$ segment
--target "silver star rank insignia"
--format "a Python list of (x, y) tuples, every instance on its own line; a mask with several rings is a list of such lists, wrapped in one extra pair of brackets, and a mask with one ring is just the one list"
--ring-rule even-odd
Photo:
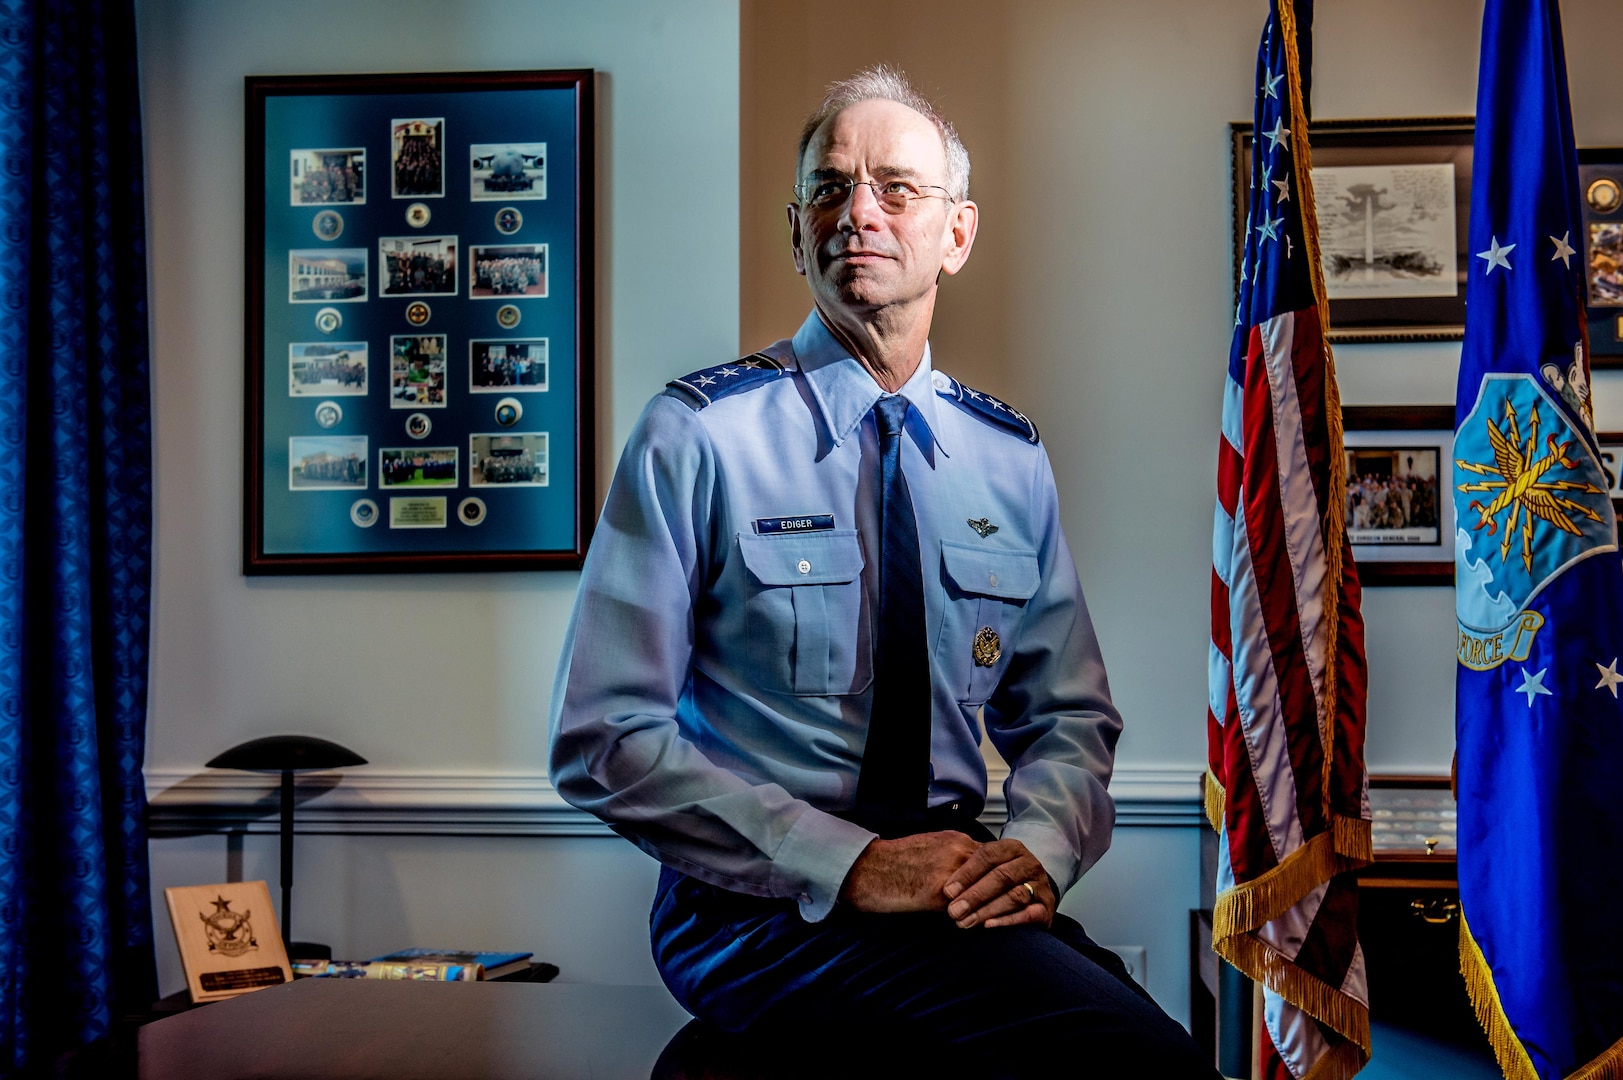
[(991, 523), (987, 518), (984, 517), (978, 520), (974, 519), (967, 519), (967, 524), (982, 538), (986, 538), (998, 531), (999, 527)]

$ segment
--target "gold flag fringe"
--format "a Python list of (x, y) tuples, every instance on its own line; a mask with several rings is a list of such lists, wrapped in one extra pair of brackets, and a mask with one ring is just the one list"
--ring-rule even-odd
[(1213, 831), (1222, 834), (1226, 801), (1226, 793), (1222, 785), (1208, 767), (1203, 779), (1203, 797), (1204, 811), (1208, 822)]
[(1256, 937), (1244, 933), (1220, 942), (1214, 940), (1214, 947), (1225, 959), (1254, 980), (1262, 984), (1357, 1046), (1367, 1061), (1370, 1044), (1370, 1034), (1368, 1006), (1312, 975)]
[(1570, 1076), (1567, 1080), (1618, 1080), (1623, 1077), (1623, 1039), (1620, 1039), (1594, 1060)]
[(1478, 1019), (1488, 1038), (1506, 1080), (1538, 1080), (1537, 1074), (1525, 1049), (1515, 1034), (1503, 1010), (1493, 979), (1492, 972), (1469, 930), (1463, 911), (1460, 916), (1460, 950), (1461, 972)]
[[(1493, 979), (1492, 971), (1470, 931), (1463, 912), (1460, 917), (1460, 952), (1461, 972), (1478, 1019), (1488, 1038), (1506, 1080), (1538, 1080), (1537, 1073), (1525, 1048), (1517, 1036), (1505, 1013)], [(1623, 1080), (1623, 1038), (1569, 1076), (1566, 1080)]]
[(1352, 818), (1337, 814), (1332, 817), (1334, 844), (1337, 853), (1351, 862), (1362, 865), (1373, 861), (1372, 838), (1372, 822), (1361, 818)]
[(1277, 918), (1296, 905), (1308, 892), (1327, 881), (1337, 873), (1354, 868), (1336, 852), (1333, 833), (1325, 832), (1311, 838), (1275, 867), (1248, 882), (1235, 886), (1216, 897), (1213, 918), (1214, 941), (1248, 933)]

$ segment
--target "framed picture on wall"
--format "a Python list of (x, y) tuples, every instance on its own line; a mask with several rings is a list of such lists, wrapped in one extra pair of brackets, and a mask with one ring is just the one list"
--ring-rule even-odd
[(249, 77), (246, 81), (247, 176), (244, 572), (250, 575), (579, 568), (587, 548), (594, 500), (593, 359), (594, 107), (592, 70), (445, 74)]
[(1600, 445), (1600, 464), (1608, 486), (1608, 494), (1621, 529), (1623, 529), (1623, 432), (1602, 432), (1597, 434), (1597, 439)]
[(1450, 406), (1349, 406), (1343, 408), (1344, 445), (1347, 462), (1346, 528), (1361, 582), (1366, 585), (1452, 585), (1454, 577), (1455, 518), (1449, 483), (1452, 467), (1454, 407)]
[(1581, 248), (1585, 261), (1587, 318), (1592, 362), (1595, 367), (1623, 367), (1623, 148), (1596, 148), (1578, 150), (1583, 235)]
[[(1474, 122), (1470, 117), (1318, 121), (1311, 124), (1312, 178), (1320, 230), (1321, 257), (1330, 310), (1328, 338), (1333, 342), (1379, 342), (1459, 339), (1463, 337)], [(1252, 162), (1252, 124), (1248, 121), (1231, 123), (1234, 277), (1237, 296), (1247, 229), (1252, 226), (1249, 193)], [(1294, 194), (1295, 178), (1281, 175), (1269, 179)]]

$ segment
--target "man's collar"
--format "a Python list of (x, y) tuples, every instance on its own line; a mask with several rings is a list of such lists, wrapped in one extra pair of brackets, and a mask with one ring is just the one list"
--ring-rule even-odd
[[(884, 392), (866, 368), (832, 335), (814, 310), (791, 339), (796, 361), (806, 380), (831, 439), (837, 446), (850, 437)], [(944, 453), (949, 452), (940, 439), (937, 417), (937, 395), (933, 387), (930, 349), (927, 342), (920, 364), (900, 391), (912, 404), (908, 429), (923, 455), (933, 463), (932, 443)]]

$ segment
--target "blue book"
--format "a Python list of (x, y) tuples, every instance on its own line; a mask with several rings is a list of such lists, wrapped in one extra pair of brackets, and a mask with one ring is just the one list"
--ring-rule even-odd
[(513, 972), (525, 969), (533, 952), (486, 952), (466, 950), (427, 948), (409, 948), (373, 958), (370, 962), (479, 965), (484, 969), (486, 979), (494, 979)]

